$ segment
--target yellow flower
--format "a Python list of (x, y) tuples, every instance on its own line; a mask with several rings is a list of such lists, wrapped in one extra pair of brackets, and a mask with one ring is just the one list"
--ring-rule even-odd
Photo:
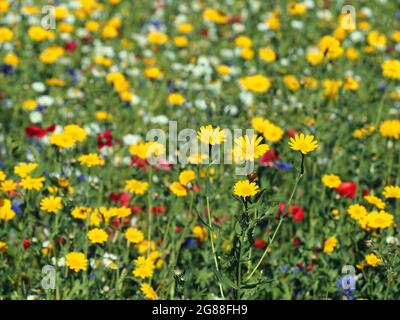
[(160, 78), (161, 78), (162, 74), (163, 74), (161, 70), (159, 68), (155, 67), (149, 67), (144, 70), (144, 73), (146, 77), (152, 80), (156, 80)]
[(331, 174), (326, 174), (322, 176), (322, 181), (325, 186), (329, 188), (337, 188), (341, 183), (341, 179), (337, 175)]
[(272, 62), (276, 60), (276, 54), (274, 50), (270, 48), (261, 48), (258, 53), (261, 59), (262, 60), (269, 63), (270, 62)]
[(248, 48), (252, 46), (252, 40), (248, 37), (243, 35), (239, 35), (241, 36), (236, 37), (234, 42), (236, 46), (243, 49), (244, 48)]
[(112, 118), (112, 114), (105, 111), (97, 111), (95, 114), (95, 118), (100, 121), (104, 121), (111, 120)]
[(88, 261), (85, 256), (84, 253), (78, 252), (71, 252), (66, 255), (66, 266), (72, 270), (76, 272), (78, 272), (82, 270), (87, 270)]
[(266, 92), (270, 88), (271, 84), (270, 80), (266, 77), (261, 75), (255, 75), (251, 76), (248, 76), (240, 78), (239, 81), (240, 84), (244, 89), (258, 93), (262, 93)]
[(40, 26), (31, 26), (28, 30), (28, 34), (31, 39), (37, 42), (40, 42), (46, 40), (54, 39), (56, 37), (55, 36), (54, 32), (46, 30)]
[(75, 207), (71, 212), (71, 214), (74, 218), (82, 220), (86, 220), (88, 216), (88, 214), (92, 212), (91, 208), (85, 207)]
[(0, 27), (0, 43), (11, 41), (13, 38), (13, 32), (9, 29), (4, 27)]
[(106, 39), (110, 39), (114, 38), (118, 36), (118, 29), (111, 25), (106, 25), (102, 30), (101, 34), (102, 38)]
[(182, 105), (185, 101), (185, 99), (181, 94), (177, 93), (170, 93), (167, 98), (169, 104), (170, 103), (172, 105)]
[(259, 191), (259, 186), (254, 182), (250, 182), (247, 180), (243, 180), (236, 182), (234, 186), (234, 194), (243, 198), (248, 197), (255, 196)]
[(95, 228), (95, 229), (90, 230), (87, 235), (90, 241), (95, 244), (101, 244), (107, 241), (108, 237), (108, 235), (104, 230), (99, 228)]
[(14, 167), (14, 173), (23, 178), (27, 177), (38, 165), (35, 163), (19, 163), (18, 165)]
[(176, 196), (180, 197), (184, 197), (187, 196), (188, 192), (187, 188), (182, 184), (179, 182), (173, 182), (170, 186), (169, 188), (171, 192), (173, 192)]
[(394, 59), (393, 60), (389, 60), (385, 61), (382, 65), (382, 72), (385, 77), (393, 79), (400, 79), (400, 60)]
[(44, 177), (34, 178), (27, 176), (26, 178), (22, 179), (20, 183), (21, 187), (25, 189), (26, 190), (30, 190), (34, 189), (38, 191), (43, 188), (43, 183), (45, 180), (45, 178)]
[(369, 45), (375, 48), (382, 49), (386, 47), (387, 40), (385, 35), (376, 30), (374, 30), (368, 33), (367, 40)]
[(382, 259), (378, 258), (374, 253), (370, 253), (372, 254), (368, 254), (365, 258), (365, 262), (367, 263), (367, 265), (374, 267), (378, 266), (382, 261)]
[(297, 2), (289, 2), (287, 6), (288, 13), (291, 15), (301, 15), (307, 12), (307, 7), (305, 4)]
[(186, 186), (187, 185), (193, 181), (196, 177), (195, 172), (192, 170), (183, 170), (179, 175), (179, 181), (181, 184)]
[(7, 251), (7, 243), (6, 243), (2, 241), (0, 241), (0, 253), (3, 253)]
[(300, 89), (301, 88), (300, 83), (295, 76), (291, 75), (287, 75), (283, 77), (283, 81), (288, 88), (292, 91), (296, 91)]
[(226, 137), (226, 133), (218, 127), (217, 126), (214, 130), (211, 124), (206, 126), (201, 126), (199, 131), (197, 133), (199, 140), (207, 144), (213, 145), (220, 144), (225, 141)]
[(283, 136), (284, 132), (280, 127), (275, 125), (272, 123), (267, 123), (263, 132), (262, 132), (265, 139), (272, 142), (278, 142)]
[(400, 186), (386, 186), (384, 189), (383, 194), (385, 198), (393, 198), (400, 199)]
[(317, 141), (315, 140), (313, 135), (305, 135), (302, 133), (300, 134), (296, 134), (294, 138), (290, 138), (289, 143), (289, 145), (292, 150), (299, 151), (303, 154), (306, 154), (313, 151), (314, 150), (318, 147)]
[(30, 99), (23, 101), (23, 108), (26, 110), (35, 110), (37, 107), (37, 102), (34, 100)]
[(0, 3), (0, 13), (7, 13), (9, 9), (9, 5), (8, 0), (1, 0)]
[(367, 195), (363, 197), (368, 203), (372, 204), (378, 208), (379, 209), (384, 209), (386, 205), (385, 204), (382, 200), (375, 196), (371, 195)]
[(150, 32), (147, 36), (147, 40), (152, 44), (158, 44), (156, 45), (165, 44), (168, 40), (168, 36), (165, 34), (161, 32), (157, 31), (153, 32)]
[(70, 148), (73, 147), (76, 141), (69, 135), (64, 133), (61, 133), (57, 134), (53, 134), (49, 136), (49, 142), (54, 145), (62, 149), (66, 148)]
[(245, 160), (252, 161), (260, 157), (269, 150), (269, 146), (266, 144), (261, 144), (262, 137), (258, 137), (253, 135), (251, 139), (246, 135), (235, 139), (235, 146), (233, 151), (235, 159), (239, 161)]
[(192, 232), (199, 240), (201, 242), (205, 240), (207, 236), (207, 229), (202, 227), (198, 225), (197, 225), (192, 228)]
[(193, 154), (189, 156), (188, 161), (191, 164), (199, 164), (203, 162), (203, 160), (207, 159), (209, 157), (205, 154)]
[(193, 30), (193, 26), (189, 23), (183, 23), (179, 24), (177, 28), (180, 33), (186, 33), (184, 34), (191, 33)]
[(253, 129), (260, 133), (264, 133), (266, 131), (267, 127), (270, 123), (267, 119), (264, 119), (263, 117), (257, 116), (259, 117), (254, 117), (251, 122), (252, 122), (252, 125)]
[(101, 158), (98, 154), (94, 153), (89, 153), (91, 154), (81, 155), (78, 159), (78, 160), (82, 166), (83, 165), (89, 167), (89, 168), (95, 166), (100, 166), (104, 165), (105, 162), (103, 158)]
[(16, 215), (16, 214), (12, 209), (12, 203), (10, 200), (6, 199), (0, 199), (0, 220), (7, 221), (12, 220)]
[(50, 64), (55, 63), (63, 54), (64, 56), (64, 50), (62, 47), (56, 46), (52, 46), (47, 48), (43, 51), (41, 53), (39, 56), (39, 58), (42, 62), (46, 64)]
[(20, 60), (17, 55), (16, 55), (12, 53), (7, 53), (4, 57), (4, 59), (3, 60), (5, 64), (11, 65), (15, 67), (16, 66), (19, 64)]
[(224, 76), (227, 75), (229, 75), (231, 71), (230, 67), (227, 65), (219, 65), (216, 69), (218, 73)]
[(88, 31), (93, 32), (97, 32), (100, 28), (100, 24), (97, 22), (93, 20), (89, 20), (85, 23), (85, 27)]
[(400, 139), (400, 120), (394, 119), (390, 119), (382, 122), (380, 126), (380, 132), (383, 137), (392, 138), (397, 140)]
[(133, 271), (132, 273), (135, 277), (139, 277), (143, 279), (145, 278), (152, 277), (154, 269), (154, 264), (152, 260), (143, 256), (139, 256), (135, 261), (134, 259), (134, 263), (136, 267)]
[(0, 171), (0, 181), (5, 181), (6, 179), (6, 175), (1, 169)]
[(155, 250), (155, 245), (154, 241), (144, 240), (136, 246), (137, 250), (138, 250), (139, 254), (143, 255), (148, 252), (149, 248), (151, 252)]
[(347, 210), (347, 212), (350, 216), (352, 218), (358, 221), (364, 218), (367, 214), (368, 213), (366, 208), (363, 206), (359, 204), (353, 204), (352, 206), (351, 204)]
[(333, 236), (329, 238), (324, 242), (324, 247), (323, 252), (326, 253), (332, 253), (337, 245), (338, 243), (337, 238), (334, 236)]
[(79, 142), (83, 142), (86, 138), (88, 134), (84, 129), (77, 125), (73, 124), (70, 124), (66, 126), (65, 125), (63, 133), (71, 137), (74, 141)]
[(226, 23), (228, 19), (227, 15), (219, 11), (209, 8), (208, 8), (204, 10), (202, 15), (204, 20), (206, 20), (214, 22), (218, 24), (224, 24)]
[(389, 227), (393, 224), (394, 216), (382, 210), (378, 212), (377, 211), (373, 211), (368, 214), (363, 218), (366, 219), (361, 222), (366, 224), (366, 228), (371, 229), (384, 229)]
[(12, 180), (6, 180), (2, 182), (1, 181), (0, 187), (3, 192), (10, 192), (15, 190), (17, 186), (17, 184)]
[(124, 188), (128, 191), (134, 194), (141, 195), (142, 195), (145, 193), (149, 186), (148, 182), (142, 181), (144, 182), (134, 179), (130, 179), (132, 180), (128, 180), (125, 182), (125, 186)]
[(188, 37), (182, 36), (178, 36), (174, 38), (174, 44), (178, 47), (184, 47), (188, 46), (189, 42), (187, 38)]
[(353, 47), (349, 47), (346, 51), (346, 57), (350, 60), (357, 60), (359, 57), (360, 56), (357, 50)]
[(157, 293), (154, 290), (149, 284), (142, 283), (140, 287), (141, 292), (142, 292), (146, 299), (150, 300), (154, 300), (158, 299)]
[(346, 77), (344, 83), (344, 89), (350, 91), (355, 91), (359, 89), (359, 81), (358, 81), (351, 77)]
[(308, 62), (313, 65), (317, 65), (321, 63), (322, 62), (324, 58), (324, 54), (321, 50), (317, 49), (318, 50), (314, 49), (308, 52), (306, 56)]
[(60, 197), (48, 196), (50, 197), (46, 197), (41, 200), (40, 205), (41, 210), (42, 210), (49, 213), (55, 213), (62, 209), (63, 205), (62, 204), (62, 198)]
[(318, 45), (318, 47), (323, 54), (327, 57), (332, 59), (336, 59), (342, 55), (344, 50), (343, 49), (339, 41), (333, 37), (329, 35), (325, 35), (327, 36), (322, 37)]
[(328, 98), (334, 98), (338, 95), (339, 89), (342, 85), (342, 81), (340, 80), (333, 80), (327, 79), (323, 81), (324, 92), (324, 96)]
[(125, 236), (129, 243), (137, 244), (142, 242), (144, 240), (144, 236), (142, 232), (139, 230), (131, 227), (127, 229), (125, 233)]

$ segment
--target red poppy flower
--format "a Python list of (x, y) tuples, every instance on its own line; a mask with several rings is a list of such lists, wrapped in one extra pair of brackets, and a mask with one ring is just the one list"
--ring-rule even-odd
[[(304, 211), (302, 207), (295, 205), (291, 205), (287, 211), (286, 215), (288, 216), (291, 215), (293, 220), (296, 222), (299, 222), (303, 220), (304, 218)], [(286, 204), (285, 203), (281, 203), (279, 204), (279, 208), (278, 215), (280, 216), (283, 212), (286, 206)]]
[(355, 196), (357, 190), (357, 186), (356, 183), (352, 182), (342, 182), (335, 190), (339, 195), (351, 199)]
[(147, 171), (147, 167), (146, 167), (148, 163), (147, 161), (140, 158), (136, 156), (132, 156), (131, 159), (131, 166), (136, 167), (137, 167), (142, 170), (146, 172)]
[(105, 130), (104, 132), (100, 133), (97, 137), (97, 144), (98, 142), (97, 148), (100, 149), (101, 149), (106, 146), (108, 147), (112, 147), (113, 143), (112, 142), (112, 135), (110, 130)]
[(278, 156), (276, 154), (275, 150), (271, 149), (272, 150), (269, 150), (261, 157), (260, 161), (260, 165), (265, 166), (272, 166), (274, 162), (275, 161), (279, 160)]
[(38, 126), (32, 124), (25, 128), (25, 134), (29, 137), (35, 137), (40, 139), (44, 137), (47, 133), (54, 132), (56, 125), (54, 124), (46, 128), (42, 128)]
[(112, 193), (109, 197), (110, 201), (118, 203), (121, 206), (128, 206), (130, 201), (131, 197), (128, 193), (120, 192), (122, 193)]
[(264, 240), (260, 239), (255, 239), (254, 245), (256, 246), (254, 247), (260, 248), (264, 248), (266, 246), (266, 242)]
[(66, 51), (71, 52), (75, 51), (77, 47), (77, 42), (74, 40), (73, 40), (66, 42), (63, 46), (63, 47)]
[(161, 214), (166, 212), (166, 208), (161, 204), (158, 205), (152, 208), (153, 215), (154, 214)]
[(241, 23), (241, 17), (238, 15), (230, 17), (229, 16), (228, 23), (229, 24)]
[(292, 242), (295, 247), (297, 247), (301, 245), (302, 243), (301, 239), (298, 237), (294, 237), (296, 238), (293, 238)]
[(141, 207), (134, 205), (136, 206), (132, 206), (130, 207), (133, 214), (139, 214), (143, 212), (143, 209)]
[(23, 243), (23, 247), (26, 251), (31, 245), (31, 243), (29, 239), (30, 238), (25, 237), (23, 240), (22, 245)]
[(287, 130), (286, 135), (289, 137), (293, 137), (297, 134), (297, 130), (293, 128)]

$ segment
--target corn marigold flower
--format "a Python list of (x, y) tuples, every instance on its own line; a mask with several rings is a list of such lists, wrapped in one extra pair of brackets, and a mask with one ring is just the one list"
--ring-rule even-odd
[(173, 93), (170, 93), (167, 98), (168, 103), (170, 103), (172, 105), (181, 105), (185, 102), (185, 98), (179, 93), (175, 93), (177, 92)]
[(5, 181), (7, 177), (5, 173), (1, 170), (0, 171), (0, 181)]
[(367, 214), (360, 222), (363, 227), (368, 230), (385, 229), (391, 226), (392, 226), (394, 219), (393, 215), (382, 210), (380, 211), (373, 211)]
[(386, 77), (392, 79), (400, 79), (400, 60), (394, 59), (392, 60), (388, 60), (383, 63), (381, 67), (382, 67), (382, 74)]
[(352, 206), (351, 204), (347, 210), (347, 212), (350, 216), (352, 218), (358, 221), (365, 217), (367, 214), (368, 213), (366, 208), (363, 206), (359, 204), (353, 204)]
[(36, 163), (19, 163), (18, 165), (14, 167), (14, 173), (23, 178), (27, 177), (33, 170), (37, 168), (38, 164)]
[(384, 197), (388, 199), (389, 198), (393, 198), (400, 199), (400, 186), (387, 186), (384, 188), (383, 195)]
[(62, 199), (61, 197), (50, 196), (43, 198), (40, 203), (40, 209), (48, 213), (56, 213), (60, 210), (61, 210), (63, 206), (62, 203)]
[(108, 234), (103, 229), (97, 228), (91, 229), (93, 230), (88, 231), (87, 235), (90, 241), (95, 244), (101, 244), (107, 241), (108, 237)]
[(86, 220), (89, 214), (91, 213), (92, 209), (87, 207), (75, 207), (71, 212), (71, 214), (74, 218), (82, 220)]
[(150, 277), (152, 277), (154, 270), (155, 267), (153, 261), (149, 258), (147, 258), (143, 256), (139, 256), (138, 258), (134, 260), (135, 268), (132, 273), (135, 277), (139, 277), (143, 279)]
[(144, 70), (144, 75), (151, 80), (156, 80), (162, 77), (163, 73), (162, 72), (159, 68), (155, 67), (149, 67)]
[(261, 156), (271, 148), (266, 144), (262, 144), (262, 137), (258, 137), (253, 135), (251, 139), (246, 135), (235, 139), (235, 146), (233, 150), (234, 157), (237, 161), (246, 160), (253, 161)]
[(171, 192), (175, 194), (178, 197), (183, 197), (187, 196), (188, 192), (188, 190), (185, 185), (184, 185), (179, 182), (173, 182), (170, 186), (169, 188)]
[(313, 135), (305, 135), (302, 133), (298, 134), (296, 134), (295, 137), (290, 138), (289, 143), (289, 145), (292, 150), (299, 151), (303, 154), (306, 154), (313, 151), (314, 150), (318, 147), (318, 144)]
[(3, 253), (7, 251), (7, 243), (2, 241), (0, 241), (0, 253)]
[(136, 180), (137, 179), (126, 180), (124, 189), (125, 189), (133, 194), (142, 195), (146, 192), (149, 186), (148, 182)]
[(127, 229), (125, 233), (125, 237), (129, 243), (136, 244), (140, 243), (144, 240), (144, 236), (142, 232), (139, 230), (131, 227)]
[(199, 131), (197, 133), (199, 140), (207, 144), (214, 145), (220, 144), (224, 142), (226, 138), (226, 134), (225, 131), (220, 129), (220, 127), (216, 127), (214, 130), (211, 124), (206, 126), (201, 126)]
[(157, 294), (154, 290), (149, 284), (143, 283), (142, 283), (140, 287), (140, 289), (146, 299), (150, 300), (154, 300), (158, 299), (158, 295)]
[(70, 148), (74, 146), (76, 142), (70, 135), (63, 133), (56, 133), (49, 136), (49, 142), (54, 145), (60, 148), (61, 149)]
[(179, 175), (179, 181), (181, 184), (186, 186), (194, 180), (195, 180), (196, 176), (194, 171), (192, 170), (183, 170)]
[(261, 60), (269, 63), (275, 61), (277, 56), (274, 50), (270, 48), (260, 48), (258, 52), (259, 55)]
[(248, 180), (243, 180), (236, 182), (234, 186), (234, 194), (236, 195), (244, 198), (254, 196), (259, 192), (259, 187), (255, 182), (251, 182)]
[(0, 189), (4, 192), (11, 192), (16, 190), (17, 186), (16, 182), (12, 180), (5, 180), (0, 183)]
[(287, 75), (283, 77), (283, 81), (287, 88), (292, 91), (296, 91), (300, 89), (301, 87), (301, 85), (297, 78), (293, 75)]
[(192, 232), (199, 240), (201, 242), (205, 240), (207, 236), (207, 229), (202, 227), (198, 225), (192, 228)]
[(84, 253), (78, 252), (71, 252), (66, 255), (66, 266), (70, 269), (76, 272), (87, 270), (88, 262), (88, 261)]
[(12, 31), (12, 30), (9, 29), (4, 27), (0, 27), (0, 43), (2, 43), (7, 42), (12, 40), (14, 35)]
[(321, 51), (326, 57), (331, 59), (335, 59), (339, 57), (343, 54), (344, 50), (341, 46), (340, 41), (329, 35), (326, 35), (321, 38), (318, 44), (318, 47)]
[(380, 132), (383, 137), (391, 138), (396, 140), (400, 139), (400, 120), (396, 119), (390, 119), (382, 122), (380, 126)]
[(272, 123), (267, 123), (265, 126), (264, 130), (262, 133), (264, 137), (267, 141), (276, 142), (280, 141), (282, 138), (284, 134), (284, 131), (278, 126)]
[(367, 195), (363, 197), (367, 202), (375, 206), (379, 209), (385, 209), (386, 204), (379, 198), (375, 196), (371, 195)]
[(239, 81), (240, 85), (245, 89), (254, 92), (258, 93), (262, 93), (267, 92), (271, 85), (271, 81), (266, 77), (262, 75), (254, 75), (252, 76), (248, 76), (240, 78)]
[(82, 166), (83, 165), (89, 167), (100, 166), (104, 165), (105, 162), (103, 158), (101, 158), (98, 154), (94, 153), (90, 153), (90, 154), (81, 155), (78, 159), (78, 160)]
[(220, 11), (214, 9), (208, 8), (206, 8), (203, 12), (202, 16), (204, 20), (212, 21), (213, 22), (217, 24), (225, 24), (228, 20), (228, 18), (226, 14)]
[(45, 178), (44, 177), (34, 178), (28, 176), (21, 180), (20, 185), (23, 189), (28, 190), (33, 190), (40, 191), (43, 187), (43, 183), (45, 180)]
[(322, 181), (325, 186), (329, 188), (335, 188), (339, 187), (342, 181), (341, 180), (337, 175), (331, 174), (326, 174), (322, 176)]
[(378, 258), (374, 253), (372, 253), (365, 256), (365, 260), (366, 264), (372, 267), (376, 267), (380, 264), (382, 263), (382, 259)]
[(151, 253), (152, 252), (155, 251), (156, 246), (154, 241), (147, 240), (143, 240), (143, 241), (138, 244), (137, 244), (136, 248), (139, 253), (139, 254), (143, 255), (147, 253), (149, 248)]
[(159, 45), (164, 44), (167, 42), (168, 42), (168, 36), (165, 34), (159, 31), (155, 31), (147, 34), (147, 39), (151, 44), (155, 44)]
[(13, 220), (16, 215), (16, 213), (12, 208), (12, 203), (10, 200), (6, 199), (0, 199), (0, 220), (7, 221)]
[(337, 240), (336, 236), (333, 236), (329, 238), (324, 242), (324, 246), (323, 251), (325, 253), (332, 253), (337, 245), (338, 244), (338, 240)]

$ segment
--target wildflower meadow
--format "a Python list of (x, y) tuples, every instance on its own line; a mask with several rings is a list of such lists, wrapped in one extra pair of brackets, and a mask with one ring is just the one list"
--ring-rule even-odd
[(274, 300), (379, 300), (400, 298), (400, 230), (400, 3), (393, 0), (355, 1), (311, 0), (297, 1), (191, 0), (72, 0), (66, 1), (0, 0), (0, 300), (92, 299), (99, 300)]

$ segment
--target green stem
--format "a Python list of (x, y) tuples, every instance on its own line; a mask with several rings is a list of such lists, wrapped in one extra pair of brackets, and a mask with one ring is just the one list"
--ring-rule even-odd
[[(215, 267), (217, 272), (219, 272), (219, 268), (216, 254), (213, 236), (212, 227), (211, 213), (209, 203), (209, 197), (207, 196), (206, 195), (207, 212), (209, 228), (210, 228), (210, 237), (211, 245), (213, 256)], [(219, 287), (222, 299), (226, 299), (225, 298), (221, 282), (219, 280)]]
[(296, 190), (299, 182), (303, 176), (304, 172), (304, 156), (302, 153), (302, 158), (301, 169), (297, 177), (291, 194), (289, 200), (282, 213), (278, 224), (266, 249), (264, 250), (263, 254), (255, 266), (252, 271), (246, 279), (246, 282), (250, 280), (259, 267), (262, 262), (269, 251), (273, 243), (280, 228), (285, 217), (286, 213), (290, 206)]

